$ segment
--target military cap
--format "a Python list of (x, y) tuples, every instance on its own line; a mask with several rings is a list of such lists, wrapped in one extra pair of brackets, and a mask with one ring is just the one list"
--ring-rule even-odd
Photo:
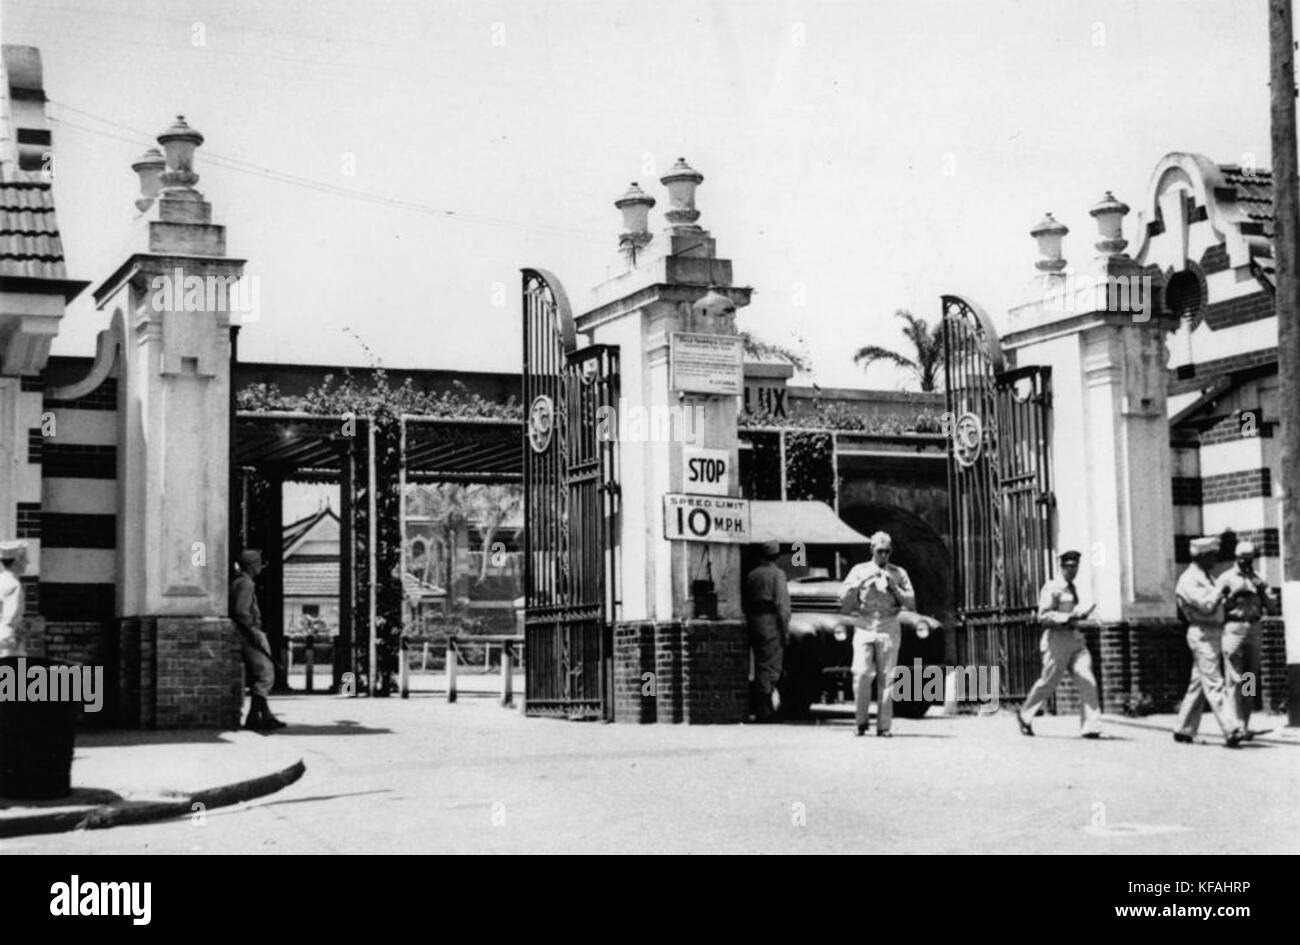
[(1190, 543), (1190, 548), (1192, 556), (1198, 556), (1218, 552), (1220, 548), (1220, 539), (1216, 536), (1206, 536), (1192, 539)]
[(873, 550), (877, 548), (887, 548), (892, 549), (892, 540), (890, 535), (883, 531), (876, 531), (870, 538), (870, 545)]
[(1255, 557), (1257, 552), (1255, 546), (1252, 541), (1244, 540), (1237, 543), (1235, 549), (1235, 557)]
[(1079, 561), (1083, 555), (1077, 550), (1066, 550), (1059, 554), (1058, 559), (1061, 563), (1065, 563), (1069, 561)]
[(780, 551), (780, 543), (776, 540), (770, 540), (763, 543), (761, 547), (761, 553), (764, 558), (775, 558), (779, 557)]

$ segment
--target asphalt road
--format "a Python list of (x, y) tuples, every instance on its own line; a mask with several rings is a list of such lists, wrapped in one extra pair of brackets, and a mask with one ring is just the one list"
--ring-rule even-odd
[(855, 737), (850, 719), (791, 726), (627, 726), (531, 719), (478, 697), (450, 705), (433, 696), (380, 700), (307, 696), (274, 700), (274, 710), (293, 725), (276, 736), (300, 749), (308, 770), (299, 783), (259, 801), (208, 812), (201, 826), (188, 819), (3, 841), (7, 852), (99, 853), (597, 852), (1300, 853), (1300, 746), (1252, 744), (1233, 752), (1216, 743), (1177, 746), (1166, 732), (1110, 725), (1105, 741), (1079, 740), (1076, 719), (1039, 717), (1033, 740), (1019, 735), (1011, 715), (895, 720), (895, 738)]

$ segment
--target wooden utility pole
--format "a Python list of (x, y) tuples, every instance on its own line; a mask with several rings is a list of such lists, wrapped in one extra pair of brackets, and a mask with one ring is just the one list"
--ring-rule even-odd
[(1281, 548), (1283, 567), (1282, 593), (1287, 663), (1287, 701), (1289, 726), (1300, 725), (1300, 280), (1300, 259), (1297, 254), (1297, 239), (1300, 234), (1300, 182), (1297, 178), (1297, 156), (1295, 56), (1291, 0), (1270, 0), (1271, 148), (1272, 146), (1277, 287), (1275, 300), (1278, 325), (1279, 405), (1281, 428)]

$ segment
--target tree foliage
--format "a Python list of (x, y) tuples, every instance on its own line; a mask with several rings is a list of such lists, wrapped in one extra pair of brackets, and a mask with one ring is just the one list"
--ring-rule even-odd
[(932, 392), (938, 390), (941, 384), (944, 355), (942, 325), (932, 326), (906, 309), (898, 309), (894, 315), (904, 321), (903, 334), (910, 346), (910, 354), (904, 354), (892, 349), (874, 345), (861, 347), (854, 353), (853, 360), (865, 370), (878, 361), (883, 361), (908, 370), (916, 376), (922, 392)]

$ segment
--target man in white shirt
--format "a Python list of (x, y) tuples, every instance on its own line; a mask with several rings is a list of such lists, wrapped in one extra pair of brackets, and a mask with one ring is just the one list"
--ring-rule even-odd
[(865, 734), (869, 721), (869, 707), (872, 682), (878, 679), (877, 710), (877, 736), (890, 737), (892, 717), (891, 678), (896, 664), (902, 631), (898, 616), (902, 609), (915, 609), (915, 596), (907, 571), (889, 561), (892, 551), (892, 539), (886, 532), (878, 531), (870, 538), (872, 559), (852, 568), (845, 579), (840, 612), (860, 617), (854, 633), (852, 673), (855, 681), (855, 716), (858, 736)]
[(19, 636), (25, 607), (25, 593), (20, 578), (25, 566), (26, 543), (21, 541), (0, 541), (0, 656), (23, 655), (24, 650)]
[(1192, 743), (1199, 728), (1204, 706), (1209, 705), (1224, 734), (1226, 747), (1237, 748), (1245, 736), (1237, 714), (1235, 700), (1225, 684), (1222, 644), (1224, 621), (1223, 605), (1229, 594), (1228, 586), (1215, 582), (1211, 572), (1219, 550), (1219, 538), (1207, 536), (1191, 541), (1193, 561), (1179, 577), (1174, 590), (1178, 606), (1189, 625), (1186, 637), (1193, 661), (1190, 683), (1175, 724), (1174, 740), (1181, 743)]

